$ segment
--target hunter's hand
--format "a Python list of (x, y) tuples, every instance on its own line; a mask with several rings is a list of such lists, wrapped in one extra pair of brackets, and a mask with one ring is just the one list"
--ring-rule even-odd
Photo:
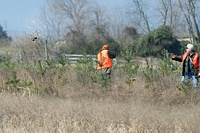
[(175, 54), (172, 53), (170, 54), (171, 58), (175, 58)]
[(200, 77), (200, 73), (198, 73), (198, 77)]

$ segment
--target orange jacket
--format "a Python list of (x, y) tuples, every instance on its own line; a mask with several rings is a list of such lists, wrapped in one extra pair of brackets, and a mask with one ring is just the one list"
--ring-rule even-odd
[[(192, 64), (193, 64), (196, 69), (199, 68), (199, 57), (198, 52), (196, 52), (193, 58), (194, 59), (191, 59)], [(184, 62), (184, 60), (185, 60), (189, 53), (190, 52), (185, 52), (182, 58), (182, 66)]]
[(97, 64), (97, 70), (99, 70), (105, 68), (111, 68), (112, 66), (112, 61), (110, 57), (109, 57), (107, 53), (108, 53), (108, 50), (104, 50), (106, 49), (102, 50), (97, 54), (97, 58), (98, 64), (97, 62), (98, 66)]

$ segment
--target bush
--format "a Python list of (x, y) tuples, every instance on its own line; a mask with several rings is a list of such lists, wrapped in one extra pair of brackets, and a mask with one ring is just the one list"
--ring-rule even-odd
[(172, 30), (167, 26), (162, 26), (157, 29), (146, 35), (142, 36), (139, 40), (139, 47), (138, 54), (142, 56), (156, 56), (162, 53), (162, 50), (165, 49), (171, 52), (175, 53), (179, 53), (180, 49), (181, 49), (181, 45), (180, 44), (177, 40), (173, 34)]

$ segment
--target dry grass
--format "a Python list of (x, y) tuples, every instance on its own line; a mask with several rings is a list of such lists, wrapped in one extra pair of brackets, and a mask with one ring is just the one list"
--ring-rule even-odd
[[(8, 93), (5, 88), (10, 87), (5, 84), (8, 75), (5, 71), (1, 71), (1, 89), (4, 90), (0, 95), (0, 132), (7, 133), (19, 133), (28, 132), (47, 133), (51, 132), (62, 133), (125, 133), (196, 133), (200, 132), (200, 125), (199, 92), (195, 92), (193, 91), (186, 95), (182, 92), (178, 91), (176, 87), (179, 83), (179, 77), (166, 77), (164, 76), (154, 85), (161, 88), (163, 92), (155, 92), (150, 89), (145, 89), (145, 79), (140, 75), (135, 75), (136, 79), (133, 83), (129, 84), (125, 83), (126, 75), (116, 71), (113, 73), (113, 77), (108, 88), (102, 88), (100, 84), (96, 83), (91, 83), (84, 85), (80, 79), (78, 80), (75, 72), (69, 68), (56, 75), (54, 71), (49, 71), (45, 76), (41, 77), (35, 73), (22, 69), (18, 71), (18, 77), (22, 80), (27, 79), (32, 81), (34, 83), (29, 87), (31, 90), (31, 95), (22, 97), (22, 93)], [(35, 88), (40, 89), (40, 94), (32, 93)], [(51, 87), (52, 93), (48, 93)], [(158, 98), (156, 94), (161, 94)], [(61, 77), (58, 75), (63, 74)]]
[(108, 99), (83, 99), (79, 98), (79, 100), (68, 99), (50, 98), (44, 98), (36, 97), (32, 96), (31, 99), (17, 97), (15, 96), (6, 94), (0, 96), (1, 104), (1, 109), (0, 113), (1, 119), (1, 132), (16, 132), (42, 132), (40, 133), (49, 132), (62, 132), (60, 133), (69, 132), (87, 132), (110, 133), (134, 133), (149, 132), (153, 133), (157, 132), (182, 133), (186, 133), (191, 132), (196, 133), (200, 131), (199, 124), (200, 120), (199, 113), (200, 115), (199, 107), (193, 106), (194, 105), (183, 107), (185, 106), (169, 107), (159, 107), (147, 104), (141, 103), (137, 103), (133, 101), (125, 102), (118, 102), (114, 100)]

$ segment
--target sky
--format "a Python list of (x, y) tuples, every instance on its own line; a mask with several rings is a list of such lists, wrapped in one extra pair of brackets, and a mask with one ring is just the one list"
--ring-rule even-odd
[[(29, 27), (31, 20), (34, 20), (34, 18), (38, 18), (42, 7), (42, 5), (44, 5), (45, 0), (0, 0), (0, 25), (3, 27), (4, 31), (7, 31), (8, 36), (12, 36), (16, 34), (22, 33), (26, 33), (29, 29)], [(104, 6), (109, 9), (115, 9), (123, 5), (125, 0), (96, 0), (96, 2), (100, 5)]]
[(0, 24), (3, 28), (6, 32), (7, 30), (8, 35), (20, 32), (24, 32), (28, 29), (26, 28), (31, 19), (38, 16), (42, 5), (44, 2), (44, 0), (0, 0)]

